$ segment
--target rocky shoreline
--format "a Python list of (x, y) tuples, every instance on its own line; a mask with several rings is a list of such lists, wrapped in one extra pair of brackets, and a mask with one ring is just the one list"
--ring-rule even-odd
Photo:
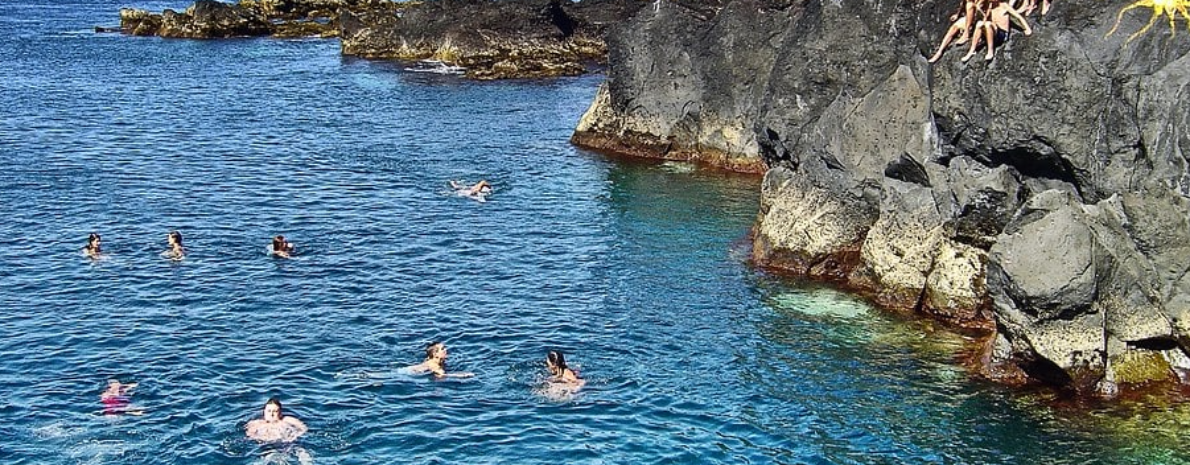
[(605, 62), (606, 52), (603, 35), (608, 24), (623, 20), (636, 12), (644, 3), (634, 0), (588, 0), (578, 3), (555, 0), (504, 0), (497, 2), (477, 0), (441, 0), (396, 2), (388, 0), (241, 0), (236, 4), (199, 0), (183, 12), (166, 10), (159, 14), (140, 9), (125, 8), (120, 11), (121, 31), (130, 35), (198, 39), (241, 37), (339, 37), (343, 55), (373, 59), (438, 60), (449, 66), (464, 68), (467, 77), (475, 79), (535, 78), (580, 75), (587, 71), (589, 62)]
[(660, 1), (609, 32), (609, 78), (571, 140), (583, 146), (648, 156), (700, 159), (732, 169), (766, 168), (754, 243), (755, 262), (859, 291), (886, 308), (930, 317), (986, 335), (975, 365), (982, 376), (1012, 385), (1040, 381), (1081, 395), (1109, 396), (1190, 382), (1190, 139), (1184, 129), (1190, 108), (1190, 42), (1158, 27), (1128, 43), (1128, 35), (1143, 28), (1151, 12), (1122, 15), (1121, 34), (1108, 35), (1125, 4), (1055, 3), (1047, 16), (1031, 15), (1032, 36), (1017, 33), (999, 46), (992, 60), (961, 61), (956, 51), (932, 65), (926, 61), (945, 33), (958, 2), (931, 0), (914, 3), (879, 0), (794, 3), (780, 0)]

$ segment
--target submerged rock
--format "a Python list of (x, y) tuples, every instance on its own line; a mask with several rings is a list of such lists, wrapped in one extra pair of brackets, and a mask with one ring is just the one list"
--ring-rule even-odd
[[(1122, 5), (1056, 3), (1046, 18), (1031, 17), (1033, 36), (1014, 35), (991, 60), (962, 62), (953, 51), (931, 66), (926, 60), (946, 30), (957, 2), (937, 0), (909, 3), (888, 0), (791, 3), (765, 0), (685, 1), (658, 1), (609, 33), (609, 78), (571, 137), (579, 145), (646, 156), (701, 160), (740, 170), (767, 169), (753, 246), (756, 262), (858, 289), (888, 308), (930, 315), (959, 326), (991, 331), (980, 361), (982, 374), (1007, 382), (1040, 380), (1088, 393), (1127, 390), (1160, 377), (1187, 380), (1190, 344), (1190, 156), (1190, 139), (1184, 130), (1190, 110), (1190, 40), (1155, 29), (1126, 44), (1127, 34), (1107, 36)], [(1140, 8), (1124, 15), (1120, 30), (1139, 31), (1150, 15)], [(1162, 366), (1153, 354), (1176, 361)]]

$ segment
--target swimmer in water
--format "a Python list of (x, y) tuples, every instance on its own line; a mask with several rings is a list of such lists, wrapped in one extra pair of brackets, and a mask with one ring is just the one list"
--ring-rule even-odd
[(547, 381), (552, 384), (560, 384), (572, 387), (575, 392), (585, 384), (585, 380), (581, 379), (573, 369), (569, 368), (565, 360), (563, 353), (559, 351), (552, 350), (547, 353), (546, 366), (552, 377)]
[(422, 363), (404, 368), (406, 372), (413, 374), (419, 374), (432, 373), (436, 379), (449, 378), (447, 377), (460, 378), (467, 378), (475, 376), (470, 372), (447, 373), (445, 364), (448, 354), (447, 350), (444, 344), (440, 342), (432, 342), (425, 348), (426, 358)]
[(492, 185), (485, 180), (482, 180), (470, 187), (466, 186), (464, 182), (451, 180), (450, 183), (451, 187), (456, 190), (459, 194), (474, 197), (481, 197), (490, 194), (492, 190)]
[(185, 251), (182, 244), (182, 235), (176, 230), (169, 233), (168, 232), (167, 239), (170, 249), (164, 253), (167, 257), (176, 260), (182, 260), (185, 256)]
[(261, 442), (292, 442), (308, 431), (307, 426), (296, 417), (283, 415), (281, 402), (275, 398), (270, 398), (266, 403), (263, 410), (263, 418), (249, 421), (245, 427), (247, 437)]
[(132, 389), (136, 387), (138, 383), (130, 383), (124, 384), (115, 379), (109, 380), (107, 389), (100, 395), (100, 399), (104, 406), (104, 415), (115, 415), (125, 413), (136, 415), (142, 415), (143, 411), (132, 407), (130, 398)]
[(286, 238), (282, 235), (278, 235), (273, 238), (271, 249), (273, 255), (283, 258), (290, 258), (292, 253), (294, 253), (295, 247), (292, 243), (286, 241)]
[(87, 245), (83, 249), (83, 253), (89, 258), (96, 259), (100, 258), (101, 252), (101, 236), (97, 233), (91, 233), (89, 236)]

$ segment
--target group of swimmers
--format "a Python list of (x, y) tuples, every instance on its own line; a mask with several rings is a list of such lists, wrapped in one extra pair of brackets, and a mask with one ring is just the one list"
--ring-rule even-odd
[[(492, 186), (484, 179), (473, 185), (467, 185), (464, 181), (449, 180), (450, 185), (458, 195), (472, 198), (480, 202), (485, 202), (487, 197), (492, 191)], [(180, 232), (175, 230), (168, 233), (167, 238), (168, 249), (160, 255), (173, 260), (182, 260), (186, 254), (183, 244), (183, 238)], [(269, 248), (270, 254), (282, 258), (290, 258), (297, 248), (282, 235), (278, 235), (273, 238)], [(84, 255), (94, 260), (102, 257), (102, 239), (100, 234), (94, 232), (89, 235), (87, 244), (82, 250)]]
[[(308, 431), (308, 427), (298, 418), (284, 414), (281, 402), (275, 398), (270, 398), (264, 405), (261, 418), (251, 420), (245, 426), (245, 433), (248, 438), (263, 442), (293, 442)], [(577, 393), (586, 383), (575, 370), (569, 367), (562, 352), (555, 350), (549, 350), (545, 362), (549, 375), (540, 394), (553, 399), (567, 398)], [(446, 346), (440, 342), (431, 342), (425, 349), (425, 358), (421, 363), (405, 367), (400, 371), (412, 375), (431, 374), (435, 379), (475, 377), (473, 372), (448, 372), (446, 368), (448, 353)], [(131, 391), (138, 383), (122, 383), (112, 378), (99, 398), (104, 406), (104, 413), (109, 415), (124, 414), (143, 415), (143, 410), (131, 404)]]
[[(168, 233), (167, 238), (168, 249), (160, 255), (175, 261), (184, 259), (186, 254), (181, 233), (175, 230)], [(283, 258), (290, 258), (297, 248), (282, 235), (277, 235), (272, 240), (269, 250), (272, 255)], [(102, 257), (102, 238), (100, 234), (94, 232), (89, 235), (87, 243), (82, 250), (84, 255), (92, 259), (98, 259)]]
[[(308, 428), (301, 420), (284, 414), (281, 402), (275, 398), (271, 398), (265, 403), (261, 418), (251, 420), (245, 426), (246, 437), (263, 442), (292, 442), (307, 432)], [(547, 353), (546, 366), (550, 376), (546, 381), (542, 394), (552, 398), (561, 398), (575, 394), (585, 385), (585, 381), (568, 365), (562, 352), (552, 350)], [(435, 379), (454, 378), (469, 378), (476, 375), (469, 372), (446, 372), (446, 362), (448, 351), (442, 342), (432, 342), (425, 348), (425, 358), (421, 363), (405, 367), (402, 371), (409, 374), (431, 374)], [(131, 403), (131, 392), (138, 383), (123, 383), (113, 378), (100, 396), (106, 414), (126, 414), (141, 415), (144, 411)], [(484, 203), (492, 191), (492, 185), (484, 179), (470, 186), (462, 181), (450, 180), (449, 184), (459, 196), (465, 196)], [(186, 255), (181, 232), (174, 230), (166, 235), (168, 248), (161, 256), (174, 260), (182, 260)], [(297, 248), (282, 235), (276, 235), (269, 247), (270, 255), (289, 259)], [(99, 233), (91, 233), (82, 251), (88, 258), (97, 259), (102, 257), (102, 239)]]

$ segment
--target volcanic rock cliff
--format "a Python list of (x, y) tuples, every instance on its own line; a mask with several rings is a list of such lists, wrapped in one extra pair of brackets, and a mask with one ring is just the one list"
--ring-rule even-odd
[(738, 170), (765, 171), (761, 208), (755, 229), (754, 258), (758, 263), (859, 289), (887, 308), (924, 314), (989, 333), (980, 362), (983, 375), (1006, 382), (1041, 380), (1080, 392), (1110, 395), (1146, 384), (1188, 380), (1190, 331), (1190, 138), (1186, 128), (1190, 107), (1190, 34), (1171, 35), (1164, 19), (1129, 43), (1127, 37), (1144, 26), (1153, 12), (1139, 8), (1123, 15), (1118, 32), (1107, 36), (1125, 2), (1057, 1), (1047, 16), (1030, 15), (1031, 37), (1016, 31), (990, 60), (960, 61), (964, 50), (952, 50), (936, 63), (928, 63), (959, 5), (953, 0), (708, 1), (658, 0), (609, 33), (609, 78), (572, 137), (579, 145), (657, 157), (703, 160)]

